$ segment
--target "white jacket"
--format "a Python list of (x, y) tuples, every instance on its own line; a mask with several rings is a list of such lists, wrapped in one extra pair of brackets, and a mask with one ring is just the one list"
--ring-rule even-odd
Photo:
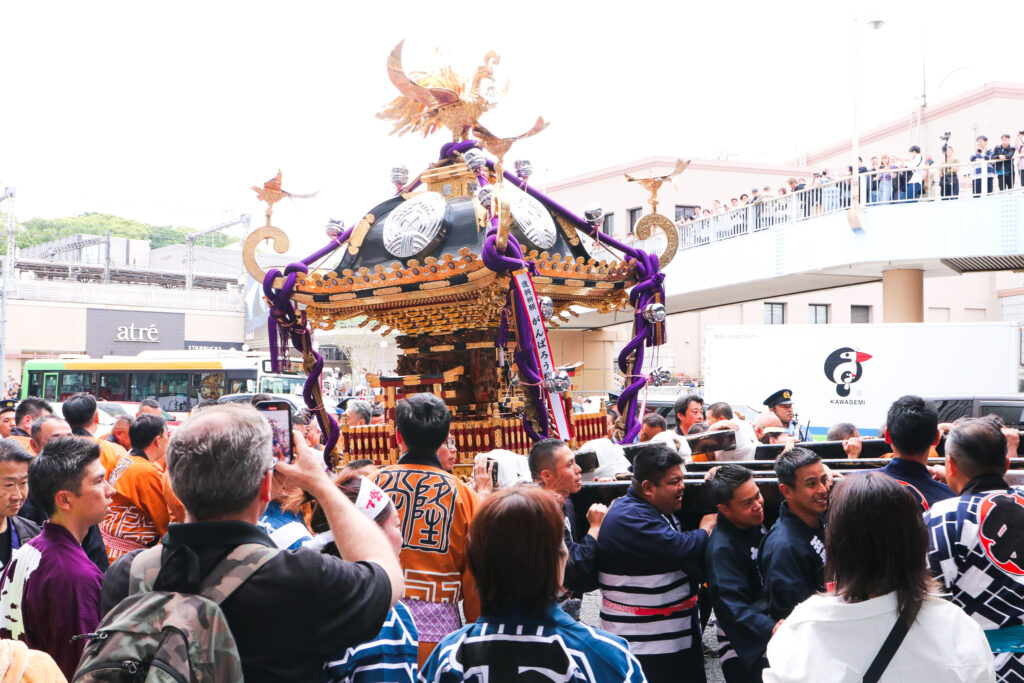
[[(860, 682), (895, 622), (897, 609), (895, 592), (859, 603), (849, 603), (835, 595), (816, 595), (799, 604), (768, 643), (767, 654), (769, 666), (762, 675), (766, 683), (808, 681), (816, 683)], [(957, 606), (939, 597), (929, 597), (924, 603), (918, 617), (880, 679), (881, 683), (978, 683), (995, 681), (994, 661), (985, 636), (980, 626)]]

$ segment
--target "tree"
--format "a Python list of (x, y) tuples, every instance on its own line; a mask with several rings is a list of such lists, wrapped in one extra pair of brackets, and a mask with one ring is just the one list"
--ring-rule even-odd
[[(16, 237), (16, 242), (19, 248), (25, 248), (81, 233), (95, 235), (102, 235), (109, 231), (112, 236), (133, 239), (148, 240), (152, 249), (174, 244), (184, 244), (186, 236), (194, 230), (186, 227), (156, 226), (116, 216), (98, 213), (84, 213), (77, 216), (50, 219), (38, 218), (29, 219), (21, 224), (23, 228)], [(6, 245), (0, 245), (0, 253), (6, 253)]]

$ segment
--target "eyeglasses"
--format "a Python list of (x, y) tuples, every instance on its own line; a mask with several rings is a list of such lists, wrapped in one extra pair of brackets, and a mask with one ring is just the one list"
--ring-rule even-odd
[(456, 445), (456, 441), (454, 437), (449, 437), (446, 442), (448, 449), (453, 451), (457, 450)]

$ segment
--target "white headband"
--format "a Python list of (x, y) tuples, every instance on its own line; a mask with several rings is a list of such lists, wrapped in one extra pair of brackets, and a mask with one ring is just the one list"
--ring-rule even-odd
[(385, 511), (390, 501), (388, 495), (372, 481), (366, 477), (362, 477), (358, 495), (354, 505), (369, 518), (374, 521)]

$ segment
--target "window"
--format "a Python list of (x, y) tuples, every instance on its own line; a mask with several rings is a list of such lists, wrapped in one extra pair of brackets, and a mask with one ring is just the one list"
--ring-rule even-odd
[(627, 211), (629, 230), (629, 234), (633, 234), (636, 224), (640, 219), (642, 210), (640, 207), (628, 209)]
[(30, 371), (28, 374), (29, 380), (28, 385), (27, 396), (41, 396), (41, 390), (43, 375), (42, 371)]
[(946, 307), (929, 307), (926, 312), (926, 322), (950, 322), (950, 308)]
[(604, 215), (603, 219), (602, 228), (602, 232), (607, 235), (613, 235), (615, 226), (615, 217), (613, 212)]
[(871, 323), (871, 306), (867, 305), (851, 305), (851, 323)]
[(678, 221), (682, 219), (689, 219), (697, 214), (698, 207), (694, 205), (677, 205), (675, 207), (675, 221)]
[(188, 397), (189, 381), (189, 372), (176, 372), (174, 373), (161, 373), (159, 383), (157, 399), (163, 409), (169, 412), (187, 412), (192, 407)]
[(826, 304), (808, 304), (808, 311), (809, 317), (808, 322), (811, 324), (827, 324), (829, 321), (829, 306)]
[(127, 373), (123, 372), (104, 372), (99, 374), (98, 400), (115, 401), (126, 401), (128, 396), (127, 389)]
[(992, 404), (980, 403), (979, 415), (985, 415), (994, 414), (1000, 417), (1007, 426), (1018, 427), (1024, 423), (1024, 404), (1008, 402), (1004, 404)]
[(193, 390), (189, 396), (202, 400), (217, 400), (224, 394), (224, 385), (225, 373), (221, 372), (202, 372), (192, 373)]
[(764, 303), (764, 324), (785, 324), (785, 303)]
[(60, 400), (64, 401), (76, 393), (84, 392), (95, 393), (95, 373), (65, 372), (61, 374), (60, 391)]
[(139, 402), (147, 398), (156, 398), (158, 386), (157, 374), (150, 372), (132, 372), (130, 380), (130, 396), (132, 402)]

